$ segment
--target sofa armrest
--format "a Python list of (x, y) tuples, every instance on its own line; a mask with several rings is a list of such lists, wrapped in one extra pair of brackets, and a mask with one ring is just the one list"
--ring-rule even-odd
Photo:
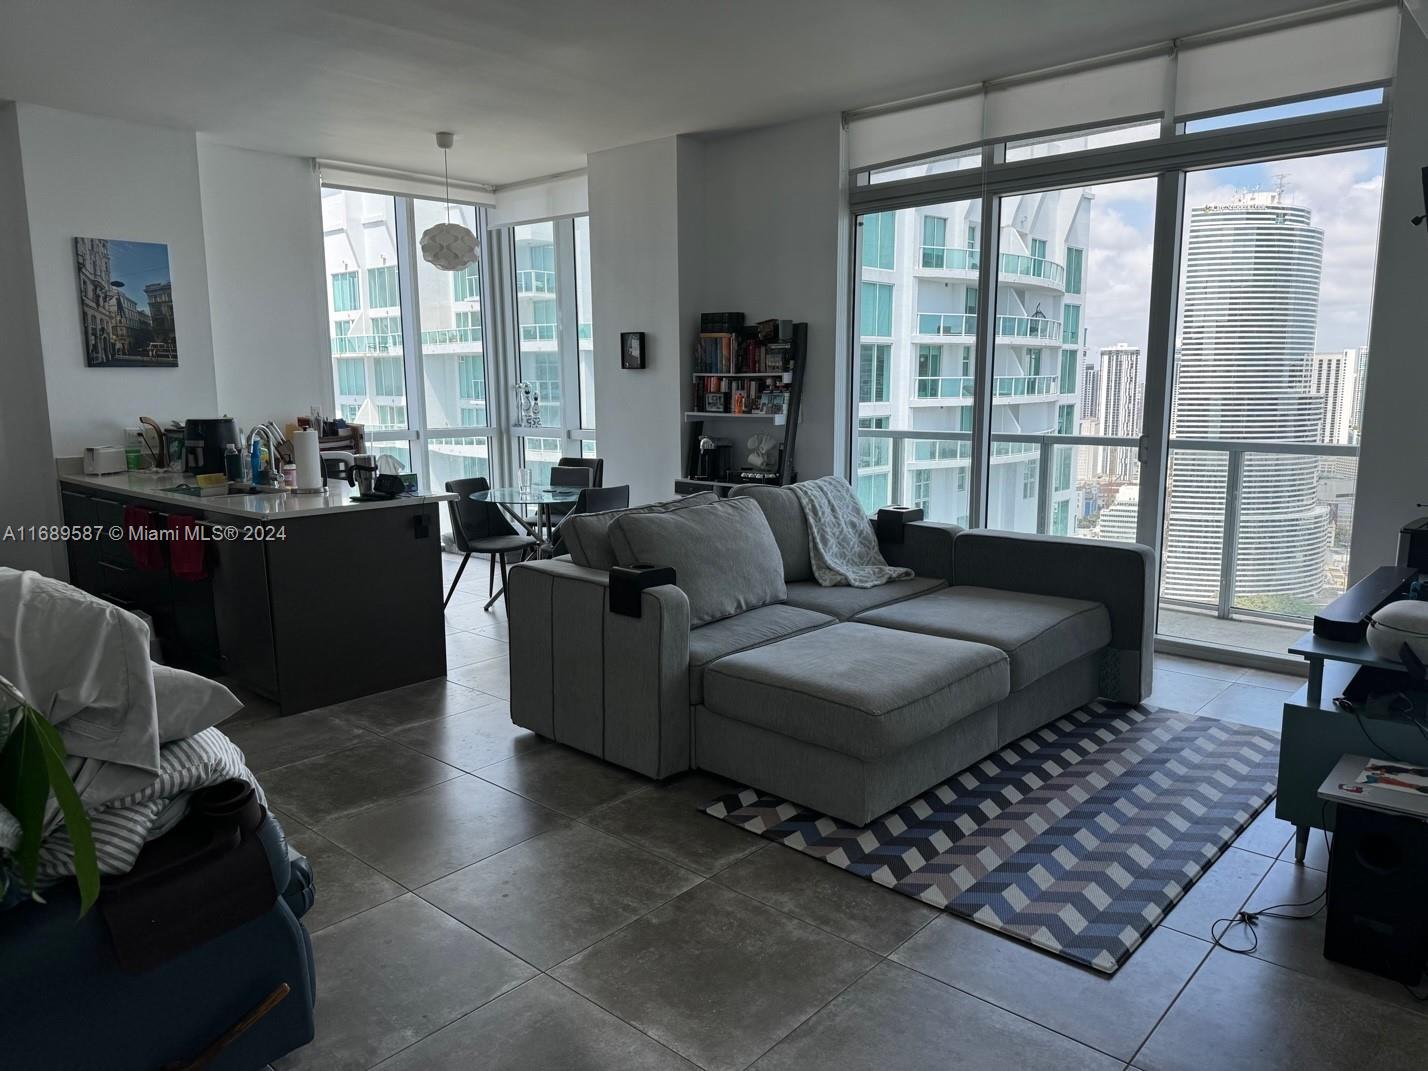
[(953, 524), (924, 521), (917, 521), (901, 526), (901, 542), (880, 541), (880, 549), (889, 564), (913, 569), (920, 576), (935, 577), (951, 582), (953, 574), (953, 553), (954, 539), (965, 529)]
[(1106, 606), (1111, 620), (1111, 642), (1103, 666), (1101, 688), (1105, 697), (1124, 702), (1140, 702), (1152, 688), (1157, 560), (1150, 548), (1137, 544), (982, 530), (969, 530), (956, 535), (952, 583), (1096, 601)]
[(672, 585), (657, 585), (640, 591), (640, 616), (617, 614), (610, 609), (610, 574), (559, 560), (545, 560), (514, 565), (508, 579), (512, 722), (542, 735), (652, 777), (664, 777), (689, 768), (688, 601), (684, 591)]

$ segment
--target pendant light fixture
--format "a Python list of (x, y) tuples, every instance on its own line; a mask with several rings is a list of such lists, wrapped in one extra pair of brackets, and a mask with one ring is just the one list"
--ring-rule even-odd
[(454, 133), (444, 131), (436, 133), (436, 144), (443, 152), (444, 179), (446, 195), (446, 220), (429, 228), (422, 234), (419, 242), (423, 257), (429, 263), (443, 271), (460, 271), (478, 258), (478, 245), (476, 235), (464, 225), (451, 222), (451, 207), (449, 189), (448, 153), (454, 142)]

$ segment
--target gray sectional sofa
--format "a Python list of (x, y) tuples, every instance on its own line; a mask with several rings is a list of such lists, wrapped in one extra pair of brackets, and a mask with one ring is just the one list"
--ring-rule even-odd
[(917, 574), (875, 588), (821, 587), (813, 578), (806, 522), (797, 498), (784, 487), (736, 487), (727, 500), (704, 494), (630, 511), (569, 519), (564, 530), (571, 557), (521, 564), (509, 579), (511, 710), (516, 725), (655, 778), (702, 768), (855, 824), (866, 823), (1009, 743), (1097, 697), (1136, 703), (1151, 691), (1155, 558), (1144, 546), (961, 528), (886, 511), (875, 522), (884, 558)]

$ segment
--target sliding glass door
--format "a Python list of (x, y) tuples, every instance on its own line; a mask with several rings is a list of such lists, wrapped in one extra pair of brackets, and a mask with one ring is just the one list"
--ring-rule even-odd
[(1216, 642), (1228, 637), (1255, 650), (1282, 651), (1315, 612), (1346, 588), (1354, 496), (1384, 157), (1382, 148), (1200, 170), (1187, 176), (1178, 325), (1161, 594), (1160, 632), (1182, 639)]

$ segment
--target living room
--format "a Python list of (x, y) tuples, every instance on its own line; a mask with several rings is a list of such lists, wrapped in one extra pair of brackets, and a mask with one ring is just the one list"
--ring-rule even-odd
[(0, 291), (8, 332), (0, 418), (0, 991), (0, 1063), (53, 1068), (751, 1068), (964, 1066), (981, 1068), (1416, 1067), (1428, 1035), (1428, 686), (1428, 542), (1416, 411), (1428, 387), (1415, 313), (1428, 279), (1428, 12), (1420, 0), (832, 5), (279, 5), (177, 7), (152, 0), (22, 0), (0, 12)]

